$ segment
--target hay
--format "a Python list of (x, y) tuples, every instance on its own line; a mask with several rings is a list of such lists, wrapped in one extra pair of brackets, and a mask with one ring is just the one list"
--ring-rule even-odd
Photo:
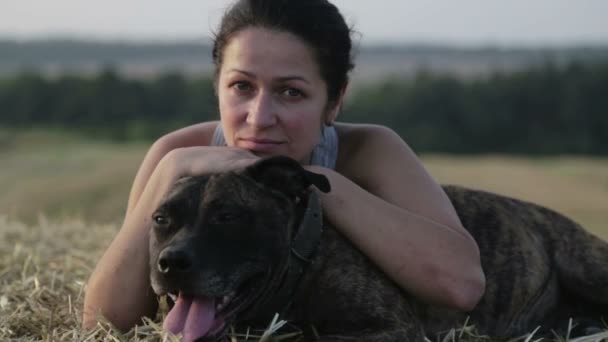
[[(0, 341), (164, 341), (179, 341), (178, 337), (169, 335), (161, 329), (160, 323), (166, 310), (161, 310), (156, 320), (150, 320), (126, 333), (119, 332), (106, 321), (100, 322), (94, 330), (88, 331), (81, 329), (83, 300), (86, 282), (96, 262), (119, 228), (114, 225), (87, 224), (79, 220), (50, 221), (40, 216), (36, 225), (26, 225), (0, 216)], [(232, 329), (228, 342), (246, 341), (296, 341), (302, 339), (301, 333), (276, 317), (266, 330), (237, 332)], [(488, 337), (478, 336), (474, 328), (466, 325), (451, 331), (439, 341), (492, 341)], [(608, 331), (587, 337), (567, 340), (559, 339), (555, 341), (586, 342), (608, 340)], [(515, 341), (538, 341), (533, 332)]]

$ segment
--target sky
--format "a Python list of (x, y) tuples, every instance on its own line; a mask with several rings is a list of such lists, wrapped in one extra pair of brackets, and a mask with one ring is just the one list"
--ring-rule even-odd
[[(552, 45), (595, 44), (608, 45), (608, 0), (386, 0), (333, 0), (357, 32), (361, 44), (394, 43), (443, 43), (459, 45)], [(230, 2), (226, 0), (105, 0), (101, 1), (63, 0), (42, 1), (38, 0), (0, 0), (0, 38), (30, 39), (34, 38), (57, 37), (93, 38), (107, 40), (178, 40), (207, 38), (217, 25), (224, 10)]]

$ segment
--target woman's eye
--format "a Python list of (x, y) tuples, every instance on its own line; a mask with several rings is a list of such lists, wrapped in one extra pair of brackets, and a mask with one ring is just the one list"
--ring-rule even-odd
[(292, 98), (302, 97), (303, 95), (303, 94), (300, 90), (293, 88), (287, 88), (282, 91), (282, 94), (287, 97)]
[(248, 92), (252, 90), (252, 86), (248, 82), (244, 82), (240, 81), (233, 84), (233, 88), (240, 92)]

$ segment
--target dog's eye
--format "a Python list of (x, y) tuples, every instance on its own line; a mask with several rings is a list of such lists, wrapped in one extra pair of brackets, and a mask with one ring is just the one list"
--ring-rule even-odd
[(157, 214), (153, 216), (153, 219), (156, 224), (162, 226), (166, 226), (169, 224), (169, 220), (167, 216), (161, 214)]
[(218, 217), (219, 220), (222, 221), (226, 222), (227, 221), (233, 221), (238, 216), (233, 213), (225, 212), (227, 213), (221, 213)]
[(214, 220), (218, 223), (229, 223), (233, 222), (237, 220), (241, 217), (240, 213), (235, 211), (224, 211), (215, 215)]

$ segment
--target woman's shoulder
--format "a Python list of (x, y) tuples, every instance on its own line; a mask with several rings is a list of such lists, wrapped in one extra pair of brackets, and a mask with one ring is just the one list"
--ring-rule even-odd
[(364, 173), (371, 168), (376, 168), (377, 165), (387, 162), (409, 159), (411, 151), (403, 139), (394, 131), (388, 127), (380, 125), (368, 124), (335, 123), (339, 144), (338, 158), (335, 169), (344, 174), (355, 174)]
[(166, 134), (159, 138), (155, 143), (157, 145), (162, 145), (163, 149), (170, 150), (183, 147), (200, 146), (207, 146), (211, 145), (212, 139), (215, 131), (220, 121), (210, 121), (196, 124), (181, 128), (175, 131)]
[(391, 134), (395, 132), (391, 129), (389, 127), (377, 124), (361, 123), (354, 123), (338, 122), (334, 124), (339, 135), (343, 135), (362, 134), (367, 136), (372, 135), (383, 135), (391, 133)]
[(336, 123), (335, 125), (338, 136), (340, 149), (340, 154), (347, 155), (350, 159), (362, 154), (375, 153), (379, 150), (383, 150), (396, 148), (400, 149), (407, 145), (403, 139), (394, 131), (388, 127), (380, 125), (371, 124)]

